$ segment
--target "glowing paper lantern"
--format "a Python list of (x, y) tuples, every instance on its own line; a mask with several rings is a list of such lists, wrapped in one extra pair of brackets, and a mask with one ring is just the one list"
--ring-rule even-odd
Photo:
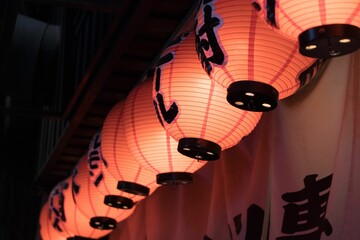
[(299, 50), (303, 55), (313, 57), (331, 57), (344, 55), (357, 50), (360, 46), (360, 0), (310, 0), (304, 1), (288, 0), (284, 1), (274, 0), (253, 0), (253, 6), (259, 11), (259, 15), (263, 18), (275, 29), (279, 31), (288, 37), (299, 41), (300, 45)]
[(311, 79), (322, 61), (302, 56), (298, 50), (298, 43), (279, 34), (274, 31), (258, 17), (256, 11), (247, 0), (208, 0), (201, 3), (197, 16), (196, 33), (196, 40), (197, 50), (204, 69), (212, 79), (228, 90), (227, 100), (232, 106), (250, 111), (268, 111), (276, 108), (278, 99), (283, 99), (293, 94), (302, 86)]
[(39, 219), (40, 229), (40, 235), (42, 239), (43, 240), (66, 240), (67, 238), (62, 235), (54, 228), (53, 227), (50, 221), (50, 205), (48, 201), (42, 206), (40, 213)]
[(102, 130), (101, 145), (102, 156), (107, 163), (107, 169), (114, 178), (118, 180), (117, 187), (123, 193), (120, 195), (133, 201), (139, 201), (153, 192), (158, 188), (155, 179), (155, 174), (147, 170), (139, 164), (139, 162), (130, 154), (129, 147), (126, 141), (122, 116), (124, 112), (124, 101), (121, 101), (113, 107), (105, 119)]
[(59, 193), (62, 199), (61, 207), (64, 213), (64, 218), (60, 218), (59, 226), (64, 229), (72, 233), (74, 237), (78, 239), (87, 238), (93, 239), (97, 239), (106, 235), (110, 233), (113, 230), (103, 230), (92, 228), (89, 223), (90, 223), (90, 218), (84, 215), (76, 206), (73, 197), (73, 193), (71, 185), (72, 177), (70, 177), (59, 183)]
[[(190, 34), (185, 39), (181, 39), (175, 44), (167, 48), (162, 54), (155, 72), (153, 92), (153, 99), (156, 106), (158, 117), (165, 129), (175, 140), (180, 141), (177, 148), (180, 153), (193, 158), (207, 160), (217, 160), (220, 156), (220, 152), (237, 144), (242, 138), (250, 133), (256, 126), (260, 118), (262, 113), (258, 112), (250, 112), (235, 108), (228, 104), (226, 100), (226, 90), (215, 82), (210, 80), (202, 68), (195, 51), (195, 38), (194, 34)], [(151, 134), (151, 130), (147, 134)]]
[(126, 99), (123, 118), (124, 122), (126, 139), (128, 143), (129, 149), (133, 156), (138, 160), (140, 164), (156, 174), (157, 183), (162, 184), (172, 183), (181, 184), (192, 182), (192, 173), (196, 171), (203, 166), (206, 162), (200, 162), (182, 155), (177, 150), (177, 143), (163, 128), (158, 121), (151, 96), (152, 90), (152, 79), (148, 79), (139, 85), (131, 91)]
[[(120, 151), (118, 157), (108, 156), (113, 152), (117, 152), (123, 148), (118, 146), (115, 141), (111, 141), (109, 134), (114, 137), (118, 135), (113, 134), (120, 130), (115, 128), (111, 129), (108, 129), (109, 124), (109, 120), (116, 112), (117, 107), (121, 105), (116, 105), (107, 117), (106, 126), (107, 141), (104, 147), (102, 147), (102, 131), (98, 131), (94, 136), (90, 144), (88, 154), (88, 165), (90, 176), (90, 182), (105, 196), (104, 203), (108, 206), (125, 209), (131, 209), (136, 201), (138, 201), (144, 198), (143, 194), (137, 195), (124, 191), (126, 186), (137, 187), (141, 189), (144, 188), (147, 192), (149, 191), (147, 187), (141, 187), (136, 183), (129, 183), (122, 181), (117, 180), (119, 179), (124, 180), (123, 175), (128, 176), (127, 180), (131, 180), (138, 181), (135, 177), (139, 170), (140, 166), (127, 152), (123, 154)], [(151, 184), (152, 192), (157, 187), (154, 181), (152, 173), (144, 173), (149, 175), (149, 182), (141, 182), (144, 184)], [(116, 178), (111, 174), (109, 167), (113, 168), (112, 171), (117, 172), (118, 166), (122, 166), (119, 175), (113, 174), (120, 177)], [(133, 165), (124, 163), (117, 162), (119, 156), (120, 161), (132, 159)], [(109, 161), (105, 159), (102, 152), (102, 148), (110, 150), (110, 152), (106, 152), (106, 156), (108, 157)], [(121, 141), (126, 142), (123, 135)], [(124, 175), (120, 173), (124, 171)]]
[(50, 193), (49, 198), (49, 217), (50, 225), (61, 235), (65, 237), (72, 236), (73, 234), (72, 232), (62, 226), (61, 223), (66, 220), (66, 218), (64, 210), (64, 197), (62, 193), (64, 187), (64, 183), (60, 182), (54, 187)]
[(107, 161), (103, 157), (101, 149), (101, 131), (98, 131), (93, 137), (89, 146), (88, 155), (88, 165), (90, 182), (104, 195), (104, 204), (113, 207), (124, 209), (131, 209), (134, 203), (132, 199), (120, 195), (124, 195), (124, 193), (117, 189), (118, 180), (113, 177), (107, 169), (108, 165)]
[(90, 226), (97, 229), (113, 229), (116, 227), (116, 223), (124, 219), (130, 215), (133, 211), (133, 209), (124, 210), (108, 206), (104, 203), (105, 195), (98, 191), (96, 187), (92, 182), (89, 176), (88, 163), (88, 157), (86, 154), (79, 162), (73, 172), (72, 179), (72, 188), (74, 199), (76, 206), (86, 217), (90, 219)]

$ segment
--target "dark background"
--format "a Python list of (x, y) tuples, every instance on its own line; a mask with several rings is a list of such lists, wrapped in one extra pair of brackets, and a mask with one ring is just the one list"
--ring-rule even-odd
[(189, 0), (156, 1), (146, 0), (36, 0), (30, 1), (8, 0), (0, 0), (0, 127), (1, 165), (0, 240), (29, 240), (38, 238), (38, 217), (40, 209), (54, 185), (68, 176), (79, 159), (86, 151), (91, 138), (99, 128), (111, 107), (124, 98), (132, 88), (143, 79), (167, 41), (192, 23), (184, 23), (196, 5), (195, 1)]

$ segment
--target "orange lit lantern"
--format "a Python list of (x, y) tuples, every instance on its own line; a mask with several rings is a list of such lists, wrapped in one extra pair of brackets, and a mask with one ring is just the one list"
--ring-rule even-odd
[(79, 162), (73, 172), (72, 179), (72, 186), (71, 186), (76, 206), (87, 218), (90, 218), (90, 226), (97, 229), (103, 229), (107, 230), (116, 228), (116, 223), (124, 219), (130, 215), (133, 211), (133, 209), (124, 210), (116, 208), (109, 206), (104, 203), (105, 195), (100, 192), (92, 182), (89, 176), (88, 163), (88, 157), (86, 154)]
[(126, 99), (124, 113), (125, 133), (129, 148), (134, 157), (138, 160), (140, 164), (156, 174), (157, 184), (169, 184), (167, 183), (184, 184), (192, 181), (192, 173), (196, 171), (203, 166), (206, 162), (200, 162), (182, 155), (177, 150), (177, 143), (164, 129), (160, 124), (157, 118), (151, 96), (152, 92), (152, 82), (150, 78), (145, 81), (131, 91)]
[[(108, 116), (105, 122), (106, 126), (105, 130), (107, 135), (107, 140), (104, 147), (102, 147), (102, 132), (98, 131), (94, 136), (90, 144), (88, 154), (88, 165), (90, 176), (90, 181), (101, 193), (105, 195), (104, 203), (109, 206), (124, 209), (130, 209), (133, 207), (134, 201), (138, 201), (142, 199), (144, 194), (141, 192), (140, 196), (124, 191), (126, 186), (138, 186), (138, 188), (145, 189), (146, 193), (149, 191), (147, 187), (139, 187), (137, 183), (127, 183), (123, 181), (118, 181), (118, 179), (124, 180), (123, 177), (127, 177), (127, 180), (131, 180), (138, 181), (135, 176), (138, 173), (140, 166), (127, 152), (123, 154), (118, 150), (126, 150), (116, 144), (116, 141), (111, 141), (110, 136), (117, 137), (121, 138), (120, 142), (125, 142), (124, 135), (117, 136), (115, 133), (120, 130), (117, 128), (108, 129), (109, 125), (109, 120), (116, 114), (116, 110), (121, 104), (115, 106)], [(153, 190), (157, 187), (154, 181), (152, 173), (145, 173), (143, 178), (148, 175), (149, 182), (141, 182), (144, 184), (150, 184)], [(112, 171), (117, 172), (119, 164), (121, 167), (121, 173), (124, 172), (124, 174), (120, 174), (114, 176), (122, 176), (117, 178), (116, 178), (109, 172)], [(106, 155), (110, 161), (105, 160), (102, 152), (102, 148), (107, 149)], [(118, 156), (108, 156), (114, 152), (118, 152)], [(128, 160), (132, 160), (127, 164), (122, 162), (124, 160)], [(119, 156), (121, 163), (117, 161)], [(109, 167), (113, 168), (111, 171)]]
[(113, 230), (103, 230), (92, 228), (89, 223), (90, 223), (90, 218), (84, 215), (76, 206), (73, 197), (73, 193), (71, 185), (72, 177), (70, 177), (59, 183), (59, 192), (62, 199), (63, 199), (61, 203), (64, 215), (64, 218), (60, 218), (59, 226), (64, 229), (72, 233), (75, 239), (80, 239), (84, 238), (97, 239), (106, 235), (110, 233)]
[(73, 235), (73, 233), (67, 229), (62, 226), (61, 223), (66, 220), (66, 218), (64, 210), (64, 197), (62, 193), (62, 191), (64, 187), (64, 183), (60, 182), (54, 187), (50, 193), (49, 198), (49, 220), (52, 227), (61, 235), (65, 237), (67, 237)]
[(131, 154), (125, 138), (124, 126), (122, 117), (124, 112), (124, 101), (121, 101), (113, 107), (105, 119), (102, 130), (101, 145), (102, 156), (107, 163), (107, 169), (111, 174), (115, 178), (118, 180), (117, 188), (122, 192), (121, 196), (125, 197), (134, 201), (139, 201), (153, 192), (158, 188), (158, 186), (155, 181), (155, 177), (154, 173), (147, 170), (139, 164), (139, 163)]
[(278, 99), (286, 98), (294, 93), (310, 79), (322, 61), (303, 56), (299, 53), (297, 42), (289, 39), (275, 32), (260, 19), (248, 0), (208, 0), (201, 3), (197, 16), (196, 31), (196, 48), (203, 67), (210, 77), (228, 90), (227, 100), (232, 105), (238, 108), (250, 111), (268, 111), (276, 108)]
[(300, 51), (303, 55), (311, 57), (320, 57), (324, 58), (344, 55), (357, 50), (360, 46), (360, 0), (314, 0), (301, 2), (294, 0), (278, 1), (280, 0), (253, 0), (253, 6), (259, 11), (259, 15), (263, 18), (275, 29), (279, 31), (288, 37), (299, 41), (300, 47)]
[(50, 221), (50, 205), (48, 201), (42, 206), (40, 213), (39, 219), (40, 227), (40, 233), (41, 239), (46, 240), (66, 240), (67, 238), (59, 233), (59, 231), (54, 228), (53, 227)]
[(104, 202), (107, 206), (123, 209), (131, 209), (134, 203), (133, 200), (127, 197), (123, 196), (125, 193), (117, 189), (118, 180), (113, 177), (108, 170), (108, 163), (104, 158), (102, 154), (101, 147), (101, 131), (98, 131), (94, 136), (89, 146), (88, 155), (88, 164), (90, 181), (101, 193), (105, 195)]
[[(226, 90), (215, 82), (210, 80), (202, 68), (195, 51), (195, 38), (194, 34), (190, 34), (184, 39), (180, 38), (179, 42), (165, 49), (161, 56), (155, 71), (153, 94), (153, 99), (156, 107), (159, 120), (166, 130), (175, 140), (179, 141), (177, 149), (181, 153), (189, 157), (204, 160), (217, 160), (220, 156), (220, 152), (237, 144), (242, 138), (250, 133), (256, 126), (260, 118), (262, 113), (245, 111), (233, 107), (226, 102)], [(148, 133), (151, 134), (151, 128)]]

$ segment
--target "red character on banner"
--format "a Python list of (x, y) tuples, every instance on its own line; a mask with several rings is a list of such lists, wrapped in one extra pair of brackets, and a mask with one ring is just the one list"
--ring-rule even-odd
[[(329, 221), (325, 217), (329, 194), (329, 190), (332, 180), (332, 174), (320, 180), (316, 180), (317, 174), (305, 176), (304, 181), (305, 188), (299, 191), (295, 192), (286, 193), (282, 195), (282, 199), (288, 202), (284, 207), (285, 212), (283, 217), (282, 232), (290, 235), (278, 237), (275, 240), (320, 240), (323, 232), (328, 236), (332, 234), (332, 227)], [(247, 210), (247, 223), (245, 240), (261, 240), (262, 232), (264, 221), (264, 210), (253, 203)], [(233, 218), (236, 234), (239, 235), (242, 229), (242, 223), (241, 221), (242, 213)], [(212, 240), (211, 238), (205, 235), (203, 240)]]
[[(264, 220), (264, 210), (260, 207), (255, 204), (253, 204), (248, 207), (247, 212), (247, 220), (246, 218), (247, 223), (245, 240), (260, 240), (262, 235), (263, 226)], [(242, 229), (242, 224), (241, 220), (242, 214), (237, 214), (233, 219), (235, 227), (236, 235), (239, 235)], [(204, 240), (213, 240), (207, 236), (204, 236)], [(232, 234), (230, 231), (230, 239), (233, 239)], [(229, 228), (230, 230), (230, 225)]]
[(332, 232), (332, 227), (329, 221), (325, 218), (328, 199), (329, 195), (329, 191), (325, 191), (330, 188), (332, 180), (332, 174), (326, 177), (317, 181), (316, 178), (317, 174), (305, 176), (304, 181), (305, 188), (297, 192), (286, 193), (282, 195), (282, 199), (289, 203), (283, 207), (285, 211), (282, 226), (282, 232), (286, 234), (293, 234), (276, 238), (278, 240), (295, 240), (299, 239), (304, 240), (320, 240), (323, 231), (328, 237)]
[[(258, 206), (254, 204), (253, 204), (247, 208), (247, 223), (245, 240), (259, 240), (261, 239), (264, 220), (264, 210)], [(241, 231), (242, 224), (241, 223), (241, 214), (237, 215), (233, 219), (235, 225), (236, 233), (238, 236)]]

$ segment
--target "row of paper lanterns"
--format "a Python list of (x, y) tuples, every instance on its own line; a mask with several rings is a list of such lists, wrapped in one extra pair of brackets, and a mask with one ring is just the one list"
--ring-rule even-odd
[[(159, 58), (152, 74), (130, 92), (126, 99), (115, 105), (106, 117), (102, 128), (93, 138), (87, 151), (69, 177), (55, 186), (40, 213), (40, 233), (44, 240), (99, 238), (111, 232), (119, 222), (131, 215), (137, 203), (154, 192), (162, 184), (184, 184), (192, 181), (192, 174), (202, 167), (207, 161), (219, 159), (222, 151), (235, 145), (255, 128), (263, 112), (275, 109), (277, 101), (292, 95), (312, 79), (327, 57), (346, 54), (359, 48), (360, 3), (356, 0), (339, 3), (332, 1), (297, 1), (255, 0), (251, 2), (247, 0), (206, 0), (199, 5), (194, 31), (182, 35), (166, 47)], [(324, 52), (324, 35), (327, 40)], [(317, 18), (310, 15), (317, 13)], [(277, 30), (272, 29), (266, 22)]]

